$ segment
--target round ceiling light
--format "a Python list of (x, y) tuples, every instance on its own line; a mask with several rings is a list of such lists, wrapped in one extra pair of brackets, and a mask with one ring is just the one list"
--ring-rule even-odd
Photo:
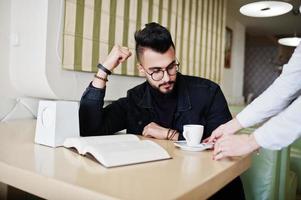
[(285, 38), (282, 38), (278, 40), (278, 43), (282, 44), (282, 45), (295, 47), (299, 45), (298, 44), (301, 42), (301, 38), (299, 37), (289, 37)]
[(251, 3), (245, 5), (240, 8), (240, 12), (244, 15), (252, 17), (269, 17), (281, 15), (286, 13), (292, 10), (293, 6), (290, 4), (285, 2), (277, 1), (260, 1)]

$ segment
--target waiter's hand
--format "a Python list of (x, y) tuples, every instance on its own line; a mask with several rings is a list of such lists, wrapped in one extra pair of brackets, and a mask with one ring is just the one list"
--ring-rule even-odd
[(223, 136), (229, 135), (233, 135), (236, 132), (242, 128), (242, 126), (236, 118), (233, 118), (233, 119), (226, 123), (221, 125), (213, 131), (210, 137), (207, 138), (202, 142), (207, 143), (215, 143), (216, 141), (217, 140)]
[(260, 148), (253, 135), (241, 134), (239, 135), (224, 135), (218, 139), (214, 145), (213, 158), (215, 160), (219, 160), (226, 157), (235, 156), (239, 156), (247, 154), (252, 152)]

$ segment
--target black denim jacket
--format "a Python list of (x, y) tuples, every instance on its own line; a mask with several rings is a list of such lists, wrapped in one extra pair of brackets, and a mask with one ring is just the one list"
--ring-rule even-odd
[[(80, 122), (80, 132), (82, 136), (108, 135), (126, 129), (127, 133), (137, 134), (141, 135), (144, 127), (151, 122), (156, 121), (156, 116), (154, 112), (149, 85), (145, 82), (127, 91), (126, 98), (121, 98), (109, 105), (103, 108), (104, 103), (105, 89), (97, 89), (90, 85), (86, 90), (81, 98), (79, 114)], [(173, 124), (170, 128), (178, 130), (180, 133), (179, 140), (183, 138), (182, 132), (184, 124), (199, 124), (204, 125), (204, 132), (203, 139), (209, 136), (213, 130), (222, 124), (232, 119), (224, 96), (219, 86), (213, 82), (206, 79), (183, 75), (178, 72), (177, 79), (177, 89), (178, 99), (176, 111), (174, 115)]]

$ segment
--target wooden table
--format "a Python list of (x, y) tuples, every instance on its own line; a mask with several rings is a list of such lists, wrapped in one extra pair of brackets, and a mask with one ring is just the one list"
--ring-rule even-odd
[(155, 140), (169, 152), (173, 159), (161, 161), (108, 169), (103, 167), (96, 162), (62, 147), (56, 148), (52, 148), (36, 144), (34, 144), (35, 120), (17, 120), (19, 121), (4, 122), (0, 123), (0, 181), (7, 184), (41, 197), (48, 199), (157, 199), (205, 199), (212, 195), (226, 184), (245, 171), (250, 165), (250, 156), (229, 159), (225, 159), (221, 161), (213, 161), (211, 151), (195, 152), (191, 152), (183, 151), (175, 147), (172, 142), (168, 141)]

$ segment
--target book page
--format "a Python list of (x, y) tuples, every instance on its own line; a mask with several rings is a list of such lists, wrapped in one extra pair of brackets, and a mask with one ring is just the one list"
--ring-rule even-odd
[(139, 139), (136, 135), (130, 134), (121, 134), (119, 135), (99, 136), (78, 137), (74, 137), (65, 139), (63, 146), (68, 148), (72, 147), (76, 148), (79, 153), (81, 154), (85, 154), (84, 148), (87, 146), (95, 145), (97, 146), (101, 146), (102, 144), (109, 143), (115, 143), (131, 141), (139, 141)]
[(85, 148), (85, 151), (90, 153), (102, 164), (106, 167), (113, 167), (138, 163), (148, 162), (151, 161), (167, 159), (171, 158), (171, 157), (164, 148), (154, 142), (147, 140), (137, 141), (120, 142), (101, 144), (103, 145), (92, 144)]

